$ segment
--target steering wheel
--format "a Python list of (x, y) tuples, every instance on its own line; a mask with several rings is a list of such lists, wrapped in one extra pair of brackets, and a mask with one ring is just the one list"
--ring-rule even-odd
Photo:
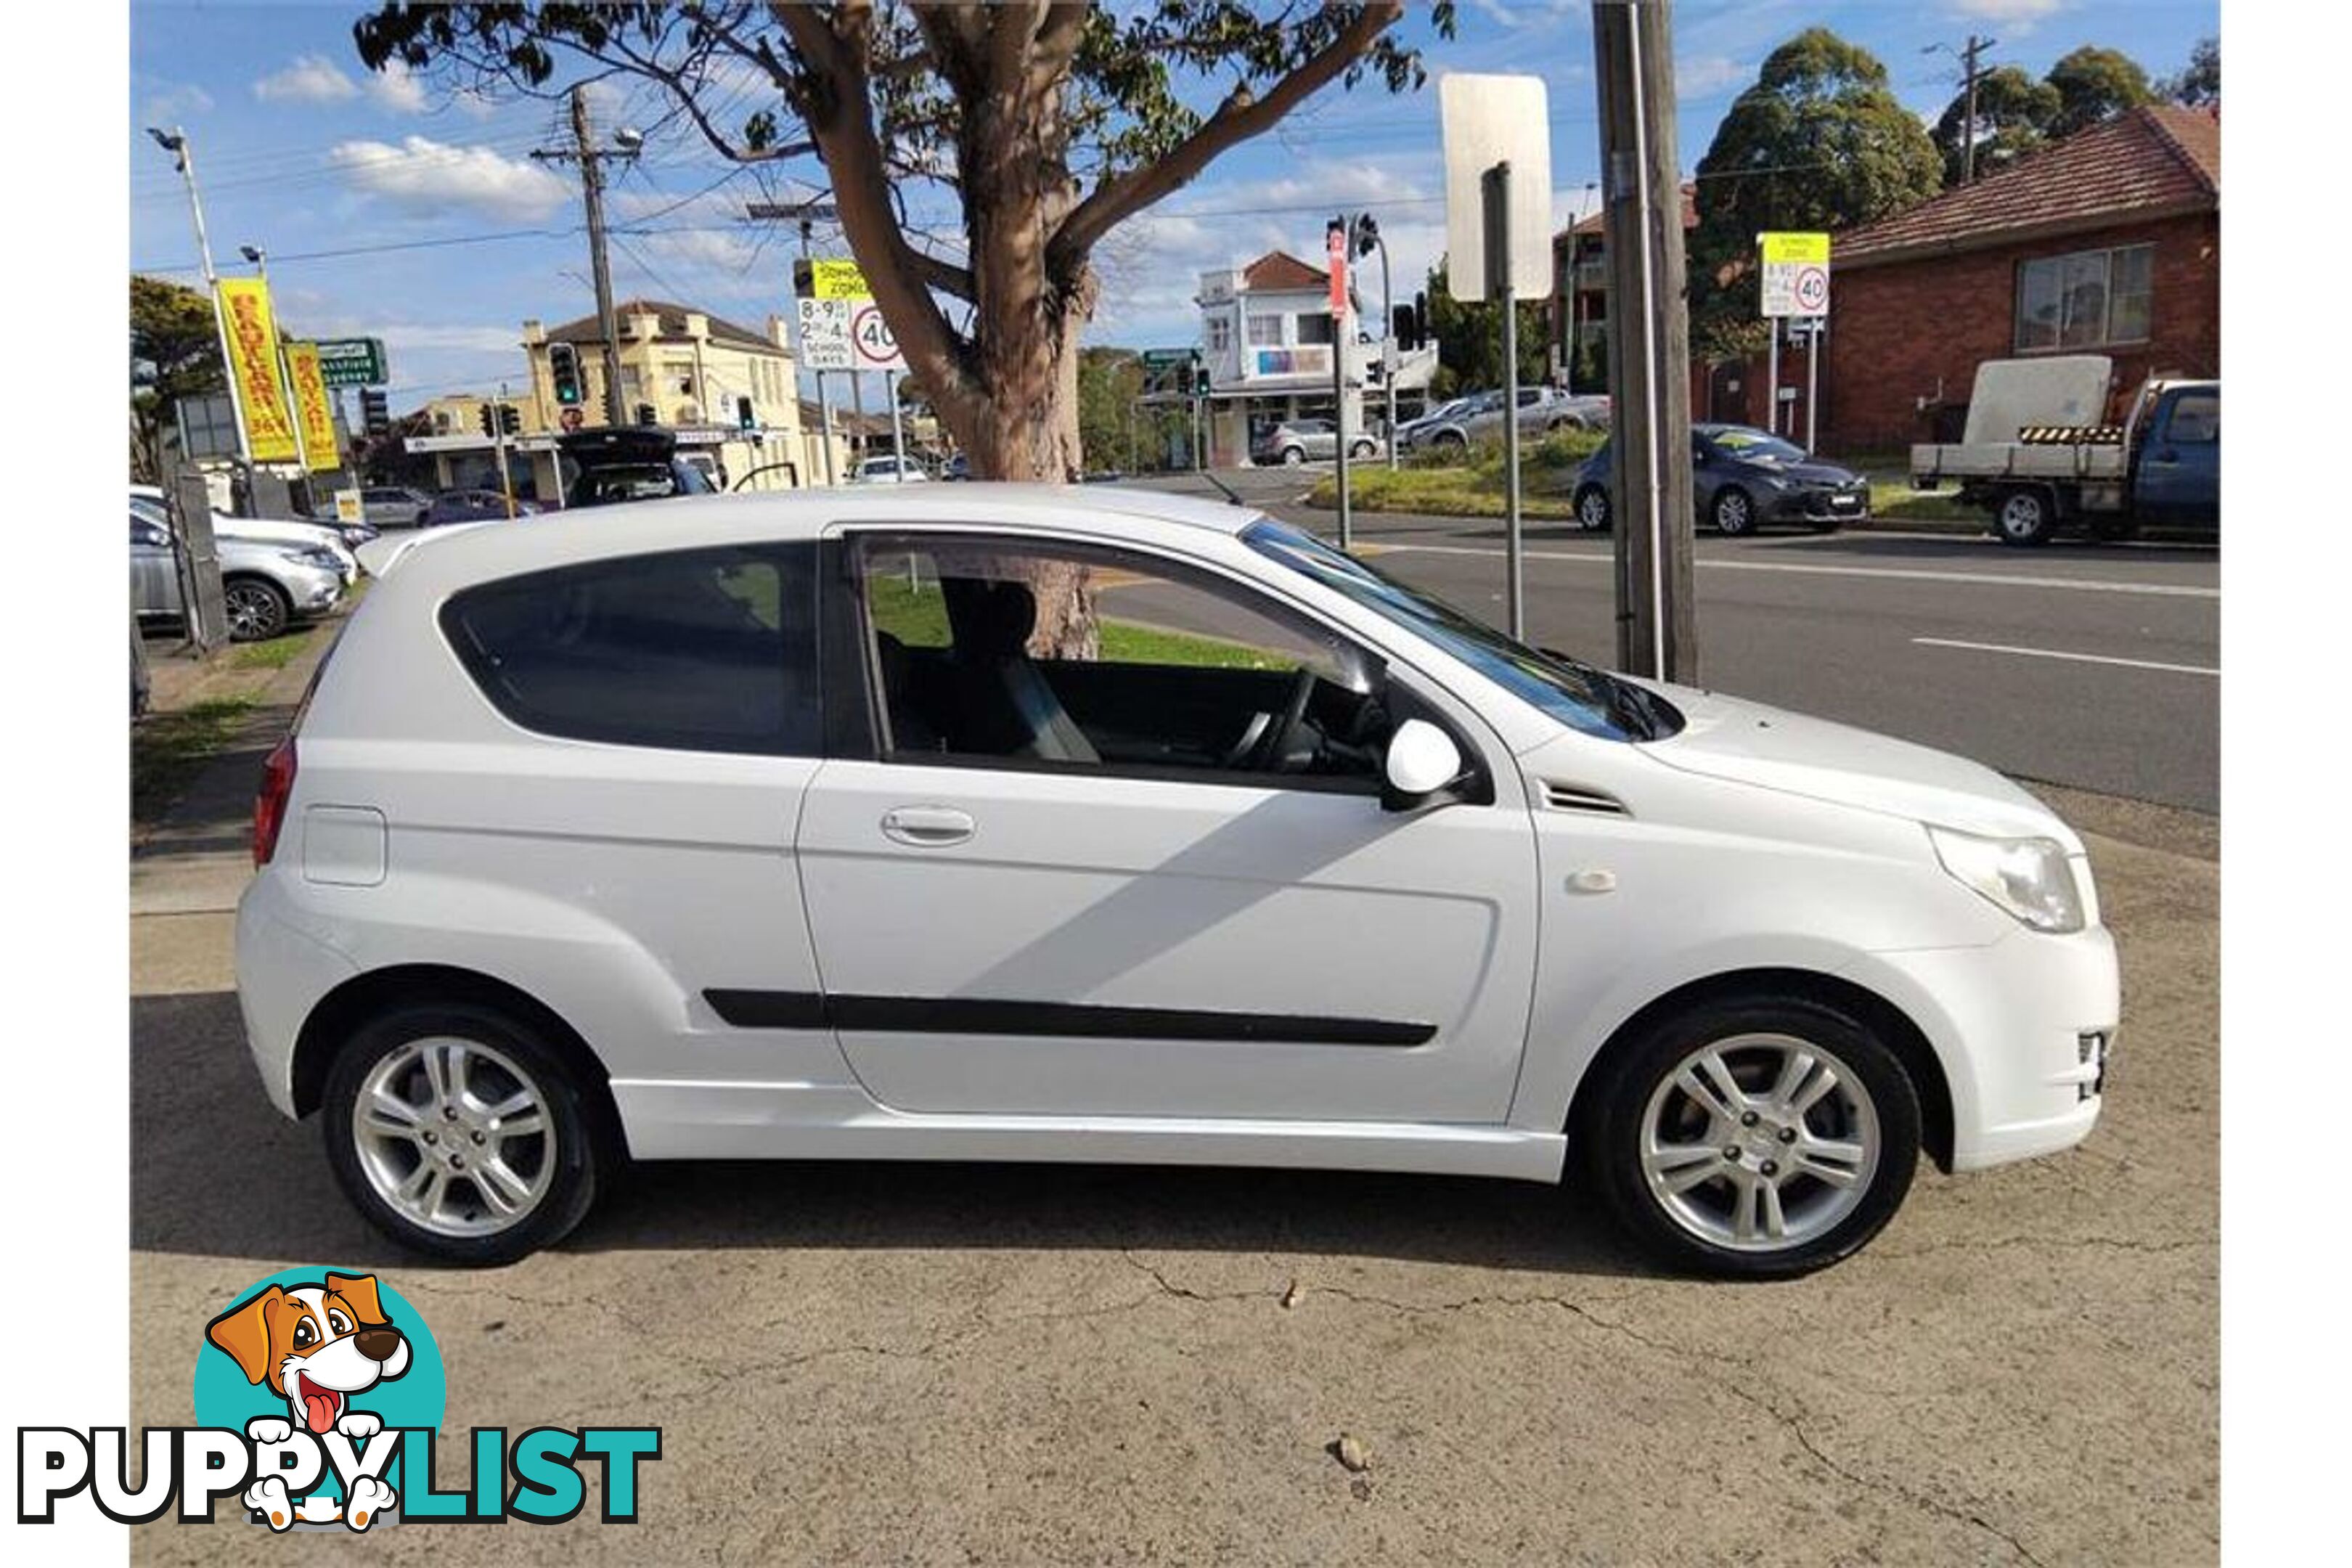
[(1276, 768), (1302, 721), (1318, 679), (1311, 668), (1302, 668), (1297, 673), (1280, 720), (1265, 727), (1255, 746), (1249, 750), (1241, 766), (1251, 772), (1271, 772)]

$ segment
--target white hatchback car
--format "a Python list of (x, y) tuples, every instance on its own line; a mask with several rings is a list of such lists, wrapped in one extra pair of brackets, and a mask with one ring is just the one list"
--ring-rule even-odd
[(2068, 1148), (2092, 1129), (2118, 1009), (2117, 967), (2078, 838), (2021, 789), (1971, 762), (1705, 691), (1636, 682), (1525, 647), (1293, 527), (1242, 508), (1116, 489), (971, 486), (632, 505), (426, 537), (384, 565), (266, 772), (236, 942), (242, 1011), (267, 1093), (290, 1117), (322, 1111), (328, 1158), (355, 1205), (398, 1241), (458, 1261), (511, 1259), (573, 1227), (625, 1156), (1110, 1161), (1461, 1173), (1556, 1182), (1575, 1154), (1594, 1196), (1670, 1264), (1715, 1274), (1790, 1275), (1851, 1253), (1897, 1208), (1921, 1152), (1964, 1170)]

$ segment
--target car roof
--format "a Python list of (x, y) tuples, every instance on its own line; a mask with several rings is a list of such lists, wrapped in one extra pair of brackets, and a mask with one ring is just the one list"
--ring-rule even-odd
[(649, 552), (717, 546), (744, 542), (813, 539), (835, 523), (1079, 531), (1122, 536), (1139, 543), (1175, 543), (1192, 531), (1235, 534), (1265, 515), (1255, 508), (1189, 496), (1114, 486), (1072, 486), (980, 481), (949, 487), (847, 489), (672, 498), (541, 513), (488, 529), (458, 528), (401, 537), (396, 549), (361, 558), (373, 574), (389, 576), (394, 564), (431, 591), (446, 592), (474, 583), (562, 565)]

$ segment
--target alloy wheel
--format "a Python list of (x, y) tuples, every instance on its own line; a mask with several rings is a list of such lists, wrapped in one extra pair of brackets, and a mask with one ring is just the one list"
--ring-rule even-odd
[(542, 1089), (510, 1056), (478, 1040), (440, 1036), (412, 1040), (387, 1053), (361, 1081), (352, 1108), (352, 1135), (362, 1171), (378, 1196), (402, 1217), (431, 1233), (450, 1237), (484, 1237), (506, 1231), (528, 1217), (544, 1198), (558, 1168), (555, 1125)]
[(224, 605), (233, 641), (256, 641), (273, 637), (284, 628), (287, 617), (282, 601), (271, 588), (257, 583), (241, 582), (229, 584), (224, 594)]
[(1752, 510), (1750, 502), (1745, 493), (1737, 489), (1727, 489), (1718, 497), (1716, 506), (1716, 520), (1718, 531), (1727, 535), (1738, 535), (1749, 531), (1752, 525)]
[(1708, 1043), (1691, 1052), (1657, 1085), (1643, 1114), (1640, 1159), (1650, 1196), (1675, 1226), (1705, 1243), (1738, 1252), (1768, 1253), (1794, 1248), (1830, 1231), (1855, 1210), (1870, 1189), (1884, 1151), (1879, 1115), (1862, 1078), (1845, 1060), (1818, 1044), (1785, 1034), (1744, 1034)]

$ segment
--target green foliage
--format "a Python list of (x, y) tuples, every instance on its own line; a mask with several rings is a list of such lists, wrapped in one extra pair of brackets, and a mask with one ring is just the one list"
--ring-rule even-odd
[(2189, 62), (2181, 72), (2158, 83), (2156, 90), (2164, 98), (2183, 105), (2200, 106), (2218, 104), (2221, 99), (2221, 74), (2219, 41), (2217, 37), (2201, 39), (2192, 48)]
[(177, 400), (219, 392), (225, 384), (213, 305), (203, 292), (163, 279), (133, 274), (130, 281), (131, 405), (137, 454), (142, 460), (142, 478), (152, 480), (159, 470), (161, 433), (173, 420)]
[(1085, 471), (1150, 472), (1168, 468), (1171, 452), (1187, 450), (1192, 437), (1188, 405), (1142, 405), (1138, 401), (1149, 388), (1140, 358), (1131, 350), (1091, 346), (1079, 352), (1078, 383), (1080, 446)]
[(1758, 316), (1755, 236), (1769, 230), (1837, 230), (1887, 216), (1937, 193), (1942, 162), (1924, 126), (1894, 95), (1885, 67), (1868, 52), (1815, 26), (1780, 47), (1765, 60), (1757, 81), (1734, 102), (1697, 168), (1698, 227), (1691, 238), (1689, 267), (1694, 353), (1737, 351), (1765, 337)]
[(2071, 52), (2053, 65), (2045, 80), (2059, 95), (2060, 104), (2044, 131), (2053, 139), (2066, 136), (2138, 105), (2154, 101), (2155, 94), (2142, 68), (2118, 50), (2085, 45)]
[[(1979, 78), (1975, 128), (1975, 174), (1980, 178), (2043, 143), (2063, 103), (2058, 89), (2044, 81), (2037, 81), (2020, 67), (2009, 64), (1984, 73)], [(1944, 184), (1948, 188), (1961, 184), (1966, 144), (1967, 95), (1965, 89), (1956, 94), (1933, 130), (1932, 138), (1944, 161)]]
[[(1446, 377), (1442, 387), (1433, 380), (1430, 395), (1438, 399), (1503, 385), (1502, 315), (1496, 302), (1457, 300), (1450, 292), (1446, 260), (1442, 258), (1426, 277), (1431, 333), (1438, 346), (1440, 368)], [(1547, 304), (1542, 300), (1517, 302), (1517, 359), (1521, 384), (1536, 384), (1547, 380)]]

